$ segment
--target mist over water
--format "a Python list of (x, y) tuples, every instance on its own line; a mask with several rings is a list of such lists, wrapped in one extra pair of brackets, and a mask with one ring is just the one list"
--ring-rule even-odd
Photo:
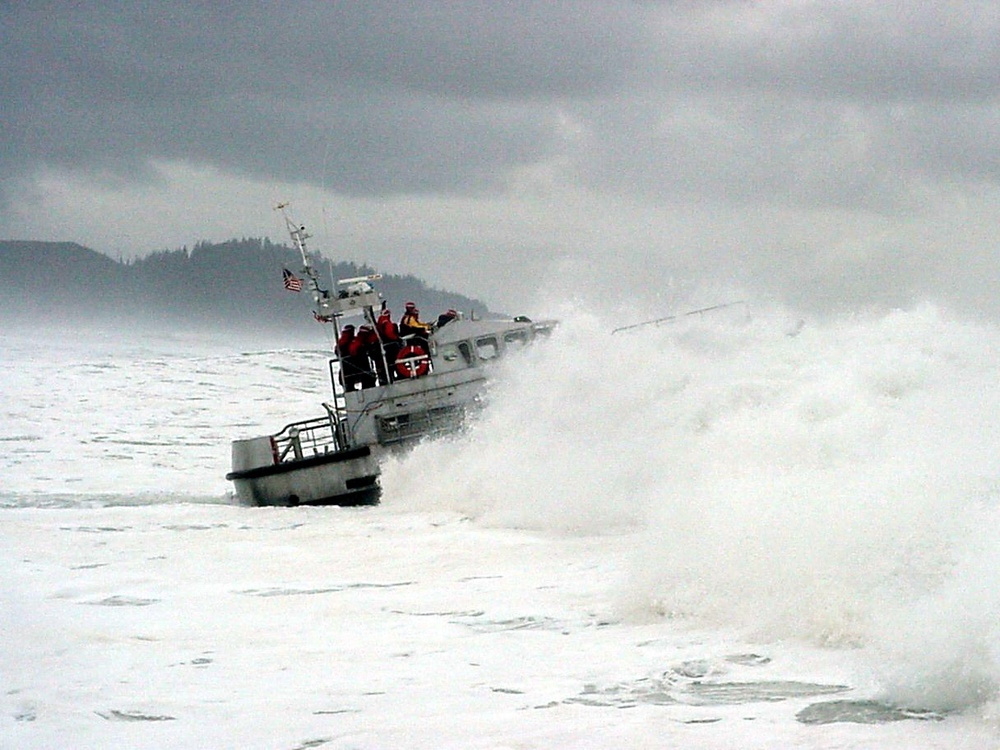
[(641, 542), (623, 564), (619, 616), (636, 619), (671, 618), (694, 625), (732, 628), (765, 640), (799, 639), (834, 648), (863, 649), (872, 679), (890, 702), (947, 711), (990, 702), (1000, 683), (1000, 545), (996, 537), (1000, 491), (1000, 396), (1000, 333), (993, 327), (950, 319), (932, 307), (801, 327), (790, 326), (783, 313), (707, 316), (611, 336), (607, 322), (578, 313), (566, 315), (550, 346), (535, 347), (509, 366), (491, 393), (491, 407), (463, 438), (426, 444), (385, 469), (386, 501), (403, 507), (455, 509), (482, 524), (577, 535), (638, 530)]

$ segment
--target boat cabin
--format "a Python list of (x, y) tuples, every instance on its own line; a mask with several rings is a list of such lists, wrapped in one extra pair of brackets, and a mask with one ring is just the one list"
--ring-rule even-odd
[(342, 390), (341, 359), (335, 356), (330, 362), (331, 383), (335, 394), (334, 407), (346, 443), (350, 445), (375, 445), (385, 448), (405, 445), (428, 436), (455, 431), (461, 427), (469, 415), (481, 407), (489, 365), (507, 355), (551, 334), (557, 323), (551, 320), (536, 322), (520, 318), (477, 320), (458, 318), (433, 331), (427, 339), (427, 353), (421, 348), (416, 358), (402, 367), (395, 367), (387, 355), (385, 371), (392, 374), (391, 378), (360, 389)]
[(556, 325), (554, 321), (535, 322), (523, 317), (506, 320), (472, 320), (458, 319), (437, 330), (430, 339), (430, 355), (433, 371), (441, 373), (473, 367), (484, 366), (510, 353), (524, 348), (537, 338), (549, 336)]

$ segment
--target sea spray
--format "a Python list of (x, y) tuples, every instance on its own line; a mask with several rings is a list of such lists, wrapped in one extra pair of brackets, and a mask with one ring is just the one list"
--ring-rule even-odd
[[(887, 694), (928, 707), (955, 707), (989, 700), (997, 685), (996, 596), (962, 597), (978, 575), (982, 592), (995, 588), (997, 567), (975, 562), (997, 556), (997, 542), (976, 532), (1000, 478), (1000, 393), (1000, 334), (991, 326), (952, 320), (930, 306), (913, 310), (795, 326), (790, 336), (787, 313), (755, 310), (751, 320), (707, 316), (612, 337), (610, 322), (579, 312), (569, 315), (551, 342), (504, 364), (485, 412), (460, 438), (429, 443), (385, 468), (386, 503), (415, 508), (449, 508), (489, 525), (584, 534), (641, 530), (619, 601), (620, 616), (681, 618), (695, 623), (740, 628), (756, 639), (794, 638), (835, 647), (870, 649), (875, 676)], [(911, 688), (918, 684), (941, 686), (925, 695)]]
[(867, 652), (869, 670), (880, 685), (883, 701), (900, 706), (918, 706), (940, 711), (959, 710), (996, 701), (1000, 687), (1000, 589), (997, 585), (1000, 557), (995, 531), (1000, 520), (999, 495), (995, 495), (980, 508), (966, 511), (967, 528), (951, 539), (955, 562), (939, 585), (917, 596), (892, 599), (874, 616)]
[(635, 417), (648, 406), (661, 400), (679, 385), (635, 365), (636, 349), (627, 342), (615, 348), (608, 329), (593, 317), (579, 313), (557, 330), (550, 342), (534, 346), (503, 363), (488, 393), (489, 407), (459, 438), (422, 445), (401, 463), (386, 465), (383, 478), (388, 503), (398, 499), (412, 507), (452, 507), (488, 525), (587, 533), (630, 526), (641, 518), (642, 491), (651, 479), (647, 465), (634, 459), (635, 451), (645, 440)]
[[(876, 652), (872, 668), (888, 700), (920, 708), (958, 708), (990, 700), (997, 686), (997, 596), (967, 594), (971, 584), (982, 593), (996, 587), (997, 566), (980, 562), (997, 557), (998, 543), (978, 530), (997, 525), (982, 518), (982, 503), (992, 503), (1000, 474), (1000, 441), (995, 423), (1000, 404), (994, 384), (1000, 374), (1000, 343), (994, 328), (946, 320), (929, 307), (872, 319), (843, 321), (807, 331), (795, 339), (799, 352), (764, 336), (716, 353), (717, 369), (728, 374), (711, 389), (690, 388), (687, 395), (714, 419), (686, 443), (687, 449), (677, 460), (683, 494), (668, 490), (649, 508), (644, 549), (636, 555), (629, 605), (719, 624), (737, 625), (766, 640), (796, 637), (823, 644), (861, 646)], [(751, 383), (764, 398), (750, 403), (743, 396)], [(750, 344), (760, 358), (753, 362), (742, 356)]]

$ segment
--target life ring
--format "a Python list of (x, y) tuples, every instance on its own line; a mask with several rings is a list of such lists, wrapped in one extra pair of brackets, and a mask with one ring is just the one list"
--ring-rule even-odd
[(396, 358), (395, 365), (397, 373), (404, 378), (416, 378), (425, 375), (429, 370), (429, 357), (423, 348), (419, 346), (410, 344), (404, 347), (399, 353)]

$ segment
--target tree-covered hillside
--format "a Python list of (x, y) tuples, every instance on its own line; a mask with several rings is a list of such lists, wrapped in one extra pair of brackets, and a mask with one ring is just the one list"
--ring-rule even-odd
[[(178, 325), (217, 326), (243, 330), (302, 328), (313, 325), (309, 292), (293, 293), (283, 288), (282, 271), (285, 267), (302, 278), (302, 262), (297, 250), (262, 239), (236, 239), (217, 244), (200, 243), (193, 248), (160, 252), (135, 260), (120, 262), (77, 244), (28, 241), (0, 241), (0, 315), (8, 319), (83, 320), (97, 320), (111, 316), (126, 316), (133, 322), (167, 322)], [(485, 304), (465, 296), (431, 288), (414, 276), (385, 275), (377, 285), (397, 318), (406, 299), (416, 301), (427, 321), (449, 307), (484, 315), (489, 314)], [(351, 263), (332, 263), (318, 256), (311, 257), (324, 286), (334, 288), (330, 280), (373, 274), (376, 270)]]

